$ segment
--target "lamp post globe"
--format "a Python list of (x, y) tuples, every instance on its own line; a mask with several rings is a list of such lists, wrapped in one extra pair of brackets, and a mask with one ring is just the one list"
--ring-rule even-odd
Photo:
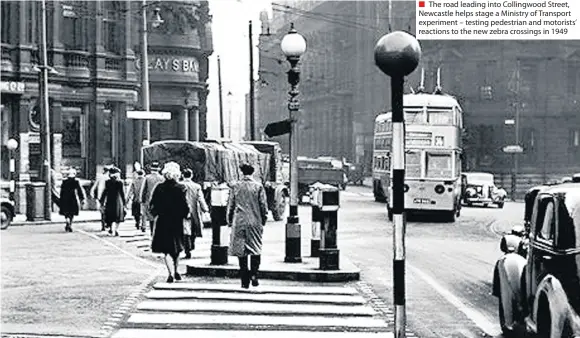
[(293, 57), (298, 58), (305, 53), (306, 49), (306, 41), (304, 37), (295, 30), (292, 23), (289, 33), (284, 36), (281, 42), (281, 48), (284, 55), (289, 58)]
[(385, 35), (379, 39), (375, 47), (374, 52), (375, 63), (379, 69), (387, 75), (393, 77), (403, 77), (414, 71), (418, 65), (422, 54), (420, 45), (417, 39), (408, 33), (401, 31), (397, 31)]
[(8, 140), (6, 144), (8, 150), (12, 151), (17, 149), (18, 147), (18, 141), (12, 138)]

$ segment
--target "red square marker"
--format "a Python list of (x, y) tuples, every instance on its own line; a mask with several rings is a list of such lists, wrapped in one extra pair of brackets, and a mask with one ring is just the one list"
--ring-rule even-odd
[(425, 7), (425, 1), (419, 1), (418, 4), (419, 7)]

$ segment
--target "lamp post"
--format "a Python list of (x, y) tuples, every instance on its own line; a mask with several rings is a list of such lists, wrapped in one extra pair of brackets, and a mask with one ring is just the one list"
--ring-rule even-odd
[(392, 180), (392, 192), (393, 234), (393, 245), (394, 249), (393, 262), (393, 287), (395, 310), (395, 321), (394, 338), (405, 338), (406, 315), (405, 310), (405, 235), (404, 200), (405, 154), (405, 131), (403, 107), (404, 77), (415, 70), (421, 57), (421, 48), (416, 38), (405, 32), (397, 31), (384, 36), (377, 42), (374, 52), (375, 63), (379, 69), (391, 78), (392, 122), (393, 133), (392, 152), (393, 163)]
[(289, 138), (290, 168), (290, 211), (286, 226), (285, 253), (285, 262), (294, 263), (302, 262), (301, 253), (301, 232), (298, 214), (298, 164), (297, 159), (298, 153), (297, 122), (297, 114), (300, 107), (298, 99), (296, 98), (299, 93), (298, 86), (300, 78), (300, 73), (298, 65), (301, 56), (306, 50), (306, 41), (302, 35), (298, 34), (294, 28), (294, 24), (292, 23), (288, 34), (284, 36), (281, 42), (281, 49), (289, 62), (291, 67), (288, 73), (288, 81), (291, 86), (289, 93), (290, 97), (288, 102), (289, 116), (291, 123)]
[(41, 138), (43, 161), (43, 166), (41, 171), (43, 174), (45, 183), (44, 194), (44, 220), (51, 220), (51, 173), (50, 175), (51, 163), (50, 126), (49, 107), (48, 76), (49, 67), (47, 53), (47, 17), (46, 0), (41, 0), (41, 43), (40, 48), (41, 66), (37, 67), (41, 70), (40, 92), (41, 104), (41, 129), (40, 134)]
[(10, 174), (9, 181), (10, 179), (9, 186), (9, 199), (13, 201), (14, 201), (15, 187), (15, 163), (14, 152), (18, 147), (18, 143), (14, 138), (13, 140), (12, 138), (8, 140), (6, 145), (9, 152), (9, 176)]
[[(148, 33), (147, 10), (148, 4), (147, 6), (146, 0), (142, 0), (141, 9), (142, 22), (141, 41), (141, 69), (142, 73), (141, 80), (141, 90), (142, 108), (145, 112), (150, 110), (150, 97), (148, 61)], [(150, 144), (151, 135), (150, 120), (145, 120), (145, 140), (143, 143), (147, 145)], [(161, 18), (159, 13), (160, 9), (155, 7), (154, 12), (154, 18), (152, 25), (155, 29), (164, 22)]]

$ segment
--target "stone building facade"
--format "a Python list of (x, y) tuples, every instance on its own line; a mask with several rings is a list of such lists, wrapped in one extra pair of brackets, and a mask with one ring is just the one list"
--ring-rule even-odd
[[(58, 1), (47, 1), (47, 27), (48, 63), (54, 70), (49, 75), (50, 124), (52, 164), (57, 173), (75, 167), (83, 179), (93, 179), (104, 164), (115, 164), (127, 172), (134, 161), (139, 160), (143, 134), (143, 121), (127, 119), (127, 111), (140, 110), (140, 73), (138, 65), (140, 54), (139, 30), (141, 1)], [(156, 2), (165, 21), (158, 29), (149, 28), (149, 48), (151, 95), (151, 110), (172, 111), (172, 121), (151, 122), (152, 140), (183, 138), (186, 130), (179, 127), (187, 114), (200, 113), (199, 126), (188, 125), (188, 134), (193, 135), (192, 129), (197, 129), (201, 138), (206, 136), (207, 58), (212, 52), (211, 20), (207, 1)], [(0, 143), (2, 156), (2, 180), (7, 179), (8, 155), (5, 142), (12, 137), (20, 143), (15, 154), (18, 186), (17, 202), (24, 200), (24, 183), (41, 179), (39, 76), (38, 72), (40, 35), (40, 1), (2, 1), (1, 6), (1, 55), (2, 105)], [(20, 211), (24, 210), (24, 203), (18, 203)], [(153, 14), (153, 7), (148, 7), (149, 16)]]
[[(513, 157), (502, 152), (503, 146), (515, 143), (516, 129), (514, 124), (504, 123), (518, 115), (518, 139), (525, 151), (518, 156), (518, 172), (515, 179), (518, 196), (530, 185), (580, 172), (580, 41), (420, 41), (423, 53), (421, 63), (415, 72), (406, 78), (405, 90), (419, 86), (420, 68), (425, 69), (427, 90), (434, 90), (437, 70), (441, 68), (441, 82), (445, 92), (457, 96), (465, 111), (464, 156), (464, 170), (492, 172), (498, 176), (498, 181), (510, 192), (512, 183)], [(346, 157), (369, 168), (372, 160), (372, 139), (374, 118), (377, 114), (390, 109), (390, 79), (374, 65), (373, 51), (378, 38), (392, 30), (403, 30), (415, 33), (415, 1), (382, 1), (298, 2), (287, 1), (273, 7), (274, 15), (266, 24), (274, 36), (263, 36), (260, 41), (260, 84), (257, 96), (258, 127), (287, 117), (286, 105), (288, 86), (285, 75), (288, 65), (280, 50), (280, 39), (287, 33), (290, 22), (294, 22), (296, 29), (307, 39), (307, 50), (301, 60), (301, 81), (302, 125), (300, 154), (308, 156), (334, 155)]]

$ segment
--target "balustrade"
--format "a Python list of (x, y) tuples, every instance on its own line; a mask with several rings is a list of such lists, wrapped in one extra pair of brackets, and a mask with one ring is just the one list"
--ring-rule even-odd
[(88, 68), (89, 65), (88, 54), (84, 52), (65, 52), (64, 55), (65, 65), (66, 67), (79, 68)]
[(109, 71), (122, 71), (123, 69), (123, 59), (118, 57), (107, 57), (105, 60), (105, 69)]

